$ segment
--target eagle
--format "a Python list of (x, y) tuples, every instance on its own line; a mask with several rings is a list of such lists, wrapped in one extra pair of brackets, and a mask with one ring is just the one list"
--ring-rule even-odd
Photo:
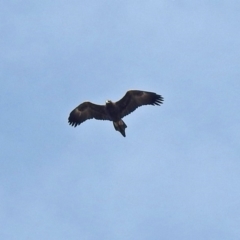
[(68, 119), (69, 124), (75, 127), (79, 125), (85, 121), (89, 119), (106, 120), (112, 121), (114, 126), (115, 130), (120, 132), (126, 138), (125, 129), (128, 127), (122, 119), (122, 118), (131, 113), (139, 107), (145, 105), (158, 105), (160, 106), (163, 102), (163, 97), (153, 92), (150, 92), (138, 90), (129, 90), (119, 101), (115, 102), (108, 100), (106, 101), (105, 105), (99, 105), (92, 103), (88, 101), (82, 103), (73, 110), (71, 112)]

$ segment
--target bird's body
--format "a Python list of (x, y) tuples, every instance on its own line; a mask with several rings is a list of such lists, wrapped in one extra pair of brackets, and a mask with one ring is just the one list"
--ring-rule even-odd
[(106, 102), (106, 109), (107, 113), (111, 120), (112, 122), (113, 120), (113, 125), (116, 131), (119, 131), (124, 137), (126, 136), (125, 132), (125, 128), (127, 128), (127, 126), (121, 118), (120, 114), (120, 110), (118, 105), (109, 100), (107, 101)]
[(118, 106), (116, 105), (118, 104), (113, 103), (113, 102), (109, 100), (107, 101), (106, 102), (106, 110), (108, 115), (112, 122), (113, 121), (117, 121), (121, 118), (120, 114), (120, 110)]
[(100, 105), (94, 104), (90, 102), (85, 102), (81, 104), (72, 111), (68, 119), (69, 124), (75, 127), (88, 119), (94, 118), (98, 120), (108, 120), (113, 122), (114, 127), (116, 131), (119, 131), (125, 138), (125, 130), (127, 126), (122, 119), (124, 117), (132, 112), (137, 108), (143, 105), (159, 105), (163, 103), (163, 98), (162, 96), (152, 92), (141, 91), (137, 90), (129, 90), (123, 98), (116, 102), (111, 102), (113, 101), (107, 100), (105, 105)]

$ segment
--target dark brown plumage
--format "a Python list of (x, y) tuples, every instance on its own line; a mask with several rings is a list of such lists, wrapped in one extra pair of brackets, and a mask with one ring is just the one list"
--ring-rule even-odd
[(145, 105), (161, 105), (163, 102), (163, 97), (155, 93), (151, 92), (136, 90), (129, 90), (123, 98), (116, 102), (113, 102), (108, 100), (105, 105), (100, 105), (94, 104), (90, 102), (85, 102), (81, 104), (72, 111), (68, 119), (69, 124), (75, 127), (85, 121), (94, 118), (98, 120), (108, 120), (113, 122), (114, 127), (116, 131), (119, 131), (125, 138), (125, 129), (127, 126), (122, 119), (124, 117), (129, 114), (135, 110), (139, 107)]

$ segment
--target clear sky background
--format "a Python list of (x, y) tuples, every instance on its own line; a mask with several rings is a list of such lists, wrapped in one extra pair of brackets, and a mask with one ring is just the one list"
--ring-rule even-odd
[[(239, 106), (240, 102), (240, 0), (196, 0), (104, 1), (92, 0), (28, 1), (1, 1), (0, 5), (1, 52), (0, 57), (0, 145), (0, 239), (7, 240), (45, 239), (56, 240), (76, 239), (87, 240), (177, 240), (238, 240), (240, 236), (240, 136), (239, 130), (240, 116)], [(82, 102), (87, 100), (103, 105), (107, 99), (118, 101), (130, 89), (153, 91), (163, 96), (165, 100), (161, 107), (142, 107), (123, 119), (128, 126), (125, 138), (115, 131), (111, 122), (91, 120), (76, 128), (69, 126), (67, 121), (70, 111)]]

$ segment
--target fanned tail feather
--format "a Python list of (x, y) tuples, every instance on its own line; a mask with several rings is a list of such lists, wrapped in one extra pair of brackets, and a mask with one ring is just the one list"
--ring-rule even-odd
[(113, 122), (114, 127), (116, 131), (118, 131), (125, 137), (126, 137), (125, 130), (127, 127), (127, 126), (123, 120), (120, 120), (116, 122)]

